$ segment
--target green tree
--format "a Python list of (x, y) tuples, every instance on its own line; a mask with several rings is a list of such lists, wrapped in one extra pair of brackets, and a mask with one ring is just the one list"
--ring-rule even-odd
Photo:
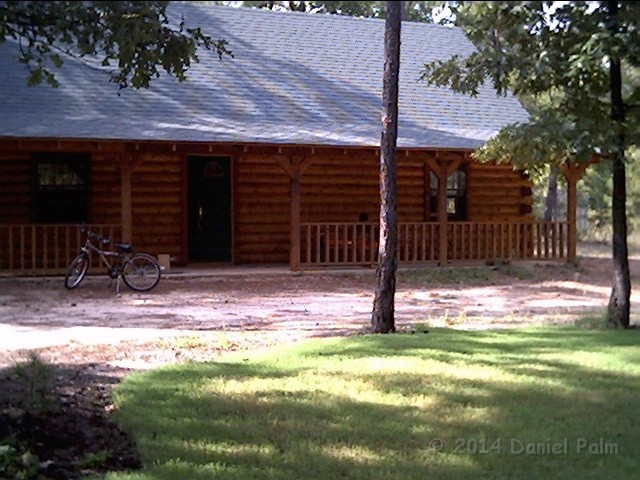
[(112, 80), (121, 87), (147, 88), (152, 78), (159, 76), (162, 70), (183, 81), (192, 62), (197, 62), (196, 48), (200, 46), (215, 50), (220, 57), (230, 54), (224, 40), (213, 40), (198, 28), (185, 28), (183, 21), (177, 26), (171, 24), (165, 11), (169, 2), (138, 1), (4, 1), (0, 3), (0, 43), (12, 39), (17, 42), (20, 62), (26, 64), (30, 72), (27, 79), (29, 85), (39, 84), (45, 81), (56, 88), (55, 68), (62, 66), (65, 56), (83, 60), (89, 65), (95, 65), (96, 59), (102, 68), (112, 67)]
[(632, 106), (640, 100), (640, 86), (623, 85), (622, 66), (640, 67), (640, 33), (637, 20), (640, 16), (640, 3), (608, 1), (599, 2), (462, 2), (452, 7), (457, 23), (462, 26), (479, 50), (466, 58), (455, 57), (426, 65), (423, 78), (436, 85), (447, 85), (459, 92), (475, 95), (482, 84), (489, 81), (499, 95), (511, 90), (517, 95), (530, 95), (538, 98), (552, 94), (554, 101), (532, 112), (531, 123), (511, 126), (504, 129), (477, 154), (478, 158), (491, 157), (515, 162), (531, 169), (540, 168), (544, 163), (587, 162), (602, 155), (612, 166), (613, 273), (612, 289), (607, 314), (607, 324), (617, 327), (629, 327), (631, 285), (628, 261), (627, 242), (625, 150), (638, 145), (639, 131), (631, 126), (638, 123), (638, 109)]
[(382, 106), (382, 130), (380, 150), (380, 194), (381, 198), (380, 215), (380, 237), (376, 278), (376, 285), (372, 316), (372, 333), (386, 333), (395, 332), (394, 303), (396, 281), (398, 224), (397, 203), (397, 178), (396, 153), (398, 118), (398, 101), (399, 81), (402, 2), (388, 1), (387, 5), (384, 42), (385, 46), (385, 61), (383, 79)]

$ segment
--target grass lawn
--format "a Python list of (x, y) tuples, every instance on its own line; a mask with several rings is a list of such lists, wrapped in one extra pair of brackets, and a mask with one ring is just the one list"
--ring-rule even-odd
[(592, 331), (566, 328), (544, 329), (472, 332), (432, 329), (427, 333), (351, 337), (316, 340), (257, 356), (246, 352), (223, 362), (180, 365), (128, 376), (116, 392), (117, 420), (134, 435), (146, 466), (141, 472), (109, 474), (107, 479), (340, 479), (616, 479), (637, 478), (640, 462), (640, 331)]

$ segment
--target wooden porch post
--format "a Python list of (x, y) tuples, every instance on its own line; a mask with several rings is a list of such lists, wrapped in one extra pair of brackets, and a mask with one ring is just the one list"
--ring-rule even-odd
[(290, 209), (290, 267), (291, 271), (300, 271), (301, 228), (301, 192), (300, 188), (301, 166), (301, 159), (292, 157), (290, 160), (290, 200), (291, 204)]
[(437, 218), (439, 226), (439, 253), (438, 262), (439, 266), (446, 266), (448, 261), (448, 222), (447, 207), (446, 203), (447, 199), (447, 182), (446, 173), (441, 170), (436, 173), (438, 180), (437, 205)]
[(290, 248), (289, 261), (291, 271), (299, 271), (301, 264), (301, 257), (300, 253), (301, 245), (301, 192), (300, 181), (302, 173), (314, 162), (314, 150), (312, 147), (311, 155), (306, 156), (299, 155), (284, 157), (279, 149), (279, 155), (274, 158), (282, 167), (289, 176), (290, 190)]
[(437, 202), (437, 217), (439, 232), (438, 266), (446, 265), (448, 261), (448, 219), (446, 202), (447, 200), (447, 168), (445, 168), (435, 159), (428, 159), (426, 163), (431, 169), (438, 179)]
[(439, 232), (439, 245), (438, 264), (441, 266), (448, 264), (448, 224), (447, 201), (447, 181), (449, 177), (463, 162), (462, 158), (456, 159), (448, 163), (444, 160), (441, 162), (436, 159), (426, 159), (426, 163), (436, 175), (438, 179), (437, 206), (437, 217)]
[(133, 164), (132, 159), (129, 155), (125, 155), (121, 156), (120, 163), (121, 191), (121, 206), (122, 242), (129, 243), (132, 241), (132, 206), (131, 183)]
[(573, 163), (566, 163), (560, 168), (567, 182), (567, 212), (568, 232), (567, 263), (576, 264), (577, 254), (577, 182), (585, 172), (588, 164), (577, 165)]

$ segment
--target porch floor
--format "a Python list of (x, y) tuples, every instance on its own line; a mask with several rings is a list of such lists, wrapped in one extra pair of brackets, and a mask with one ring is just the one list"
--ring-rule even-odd
[[(327, 266), (304, 267), (299, 271), (295, 272), (291, 271), (289, 265), (284, 263), (274, 264), (252, 264), (234, 265), (226, 263), (191, 263), (185, 266), (171, 266), (171, 270), (162, 272), (163, 278), (212, 277), (243, 276), (257, 276), (327, 274), (375, 274), (375, 265), (349, 265), (339, 266), (335, 265)], [(56, 272), (28, 274), (4, 270), (0, 272), (0, 278), (32, 279), (45, 277), (50, 278), (62, 277), (65, 275), (60, 271)], [(484, 260), (456, 260), (447, 264), (446, 268), (464, 268), (492, 266)], [(397, 271), (406, 271), (439, 268), (436, 261), (427, 263), (400, 263)], [(566, 263), (566, 259), (530, 260), (514, 260), (513, 263), (520, 266), (538, 265), (552, 263)], [(100, 267), (91, 267), (88, 272), (88, 276), (95, 277), (106, 276), (104, 269)]]

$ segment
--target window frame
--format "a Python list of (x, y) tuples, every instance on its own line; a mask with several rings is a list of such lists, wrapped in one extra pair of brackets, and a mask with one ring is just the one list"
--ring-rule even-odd
[[(54, 224), (79, 223), (89, 221), (89, 198), (90, 164), (91, 158), (90, 154), (39, 152), (32, 155), (33, 180), (31, 214), (32, 223)], [(42, 165), (52, 166), (53, 176), (59, 176), (59, 180), (52, 183), (42, 183)], [(73, 179), (65, 181), (63, 177), (69, 173), (74, 174), (80, 182)]]
[[(450, 221), (468, 221), (468, 163), (463, 163), (447, 177), (447, 196), (446, 200), (447, 210), (447, 219)], [(429, 186), (429, 208), (428, 217), (431, 219), (437, 219), (438, 198), (437, 197), (439, 179), (433, 170), (429, 169)], [(457, 174), (461, 174), (464, 182), (463, 188), (451, 188), (449, 185), (450, 180)], [(453, 212), (449, 208), (453, 203)]]

